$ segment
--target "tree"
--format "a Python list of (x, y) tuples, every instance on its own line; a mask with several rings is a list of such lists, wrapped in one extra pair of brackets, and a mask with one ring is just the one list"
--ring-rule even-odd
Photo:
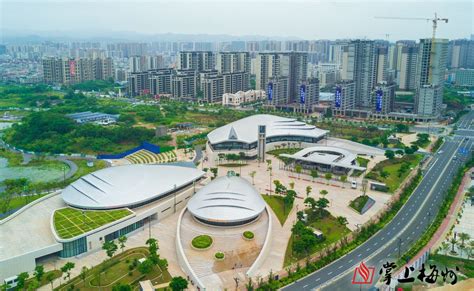
[(326, 173), (325, 176), (325, 180), (326, 178), (328, 185), (329, 183), (329, 182), (332, 178), (332, 173)]
[(80, 275), (79, 275), (83, 282), (84, 287), (85, 285), (85, 280), (87, 276), (88, 268), (85, 266), (84, 265), (81, 269)]
[(465, 241), (469, 241), (470, 239), (470, 235), (466, 233), (462, 232), (458, 234), (458, 236), (461, 241), (461, 245), (463, 246), (465, 245)]
[(55, 289), (53, 287), (53, 282), (55, 278), (55, 276), (53, 272), (50, 272), (46, 274), (46, 280), (50, 283), (51, 287), (51, 290)]
[(151, 272), (153, 268), (154, 264), (150, 259), (147, 259), (138, 265), (138, 268), (139, 272), (145, 275)]
[(386, 150), (385, 153), (385, 157), (386, 157), (391, 160), (392, 159), (395, 157), (395, 152), (391, 150)]
[(29, 277), (29, 274), (26, 272), (21, 272), (17, 277), (18, 282), (17, 284), (17, 288), (20, 289), (24, 289), (26, 286), (26, 281)]
[(318, 172), (316, 170), (312, 170), (311, 169), (310, 174), (314, 182), (315, 177), (316, 178), (318, 178)]
[(449, 248), (449, 244), (446, 242), (442, 242), (440, 248), (443, 252), (444, 251), (445, 256), (448, 252)]
[(126, 241), (127, 243), (127, 237), (124, 235), (123, 235), (118, 238), (118, 242), (119, 242), (122, 253), (123, 253), (125, 246)]
[(323, 196), (328, 194), (328, 191), (323, 189), (323, 190), (320, 191), (320, 194), (323, 195)]
[(347, 181), (347, 175), (342, 175), (340, 178), (341, 182), (345, 185), (345, 184)]
[(148, 246), (149, 251), (151, 255), (156, 255), (159, 248), (158, 244), (158, 240), (153, 238), (149, 238), (146, 242), (146, 243)]
[(325, 198), (319, 198), (316, 202), (316, 206), (318, 209), (322, 217), (323, 214), (323, 210), (328, 207), (329, 203), (329, 200)]
[(289, 184), (290, 189), (293, 190), (295, 185), (295, 182), (293, 181), (292, 180)]
[(70, 279), (71, 271), (75, 266), (75, 264), (71, 262), (67, 262), (64, 266), (60, 268), (60, 269), (62, 273), (66, 273), (66, 276), (64, 278), (65, 280), (69, 280)]
[(254, 287), (253, 282), (251, 277), (249, 277), (248, 281), (245, 286), (246, 290), (249, 291), (253, 291), (254, 289)]
[(108, 241), (103, 243), (102, 249), (105, 250), (108, 257), (111, 258), (113, 257), (118, 248), (114, 241)]
[(298, 175), (298, 179), (300, 179), (300, 175), (302, 171), (302, 166), (298, 164), (296, 164), (295, 167), (295, 171)]
[(112, 288), (112, 291), (131, 291), (133, 290), (131, 286), (128, 284), (119, 283), (115, 284)]
[(452, 247), (451, 252), (452, 254), (456, 254), (455, 249), (454, 251), (454, 247), (457, 243), (457, 241), (456, 237), (453, 236), (449, 241), (450, 242)]
[(303, 211), (299, 211), (295, 214), (297, 215), (297, 219), (300, 221), (302, 221), (304, 217), (304, 213)]
[(316, 207), (316, 200), (312, 197), (307, 197), (304, 201), (305, 205), (309, 206), (313, 211), (314, 211)]
[(338, 223), (344, 226), (348, 224), (347, 218), (342, 216), (338, 216), (337, 219)]
[(34, 275), (36, 279), (40, 282), (41, 282), (41, 280), (44, 275), (44, 266), (42, 265), (37, 265), (35, 268)]
[(27, 290), (29, 291), (33, 291), (38, 289), (40, 286), (40, 282), (35, 278), (32, 279), (34, 280), (29, 281)]
[(306, 188), (306, 196), (308, 197), (312, 191), (312, 187), (308, 185)]
[(252, 179), (252, 184), (255, 185), (254, 180), (256, 173), (256, 171), (253, 171), (249, 173), (249, 175)]
[(275, 186), (275, 193), (277, 194), (281, 194), (281, 195), (287, 192), (287, 188), (278, 180), (274, 180), (273, 182)]
[(174, 291), (180, 291), (184, 290), (188, 288), (188, 281), (182, 277), (181, 276), (177, 276), (172, 278), (169, 284), (169, 287)]
[(380, 176), (384, 179), (388, 178), (390, 174), (388, 174), (390, 173), (384, 170), (382, 170), (380, 174)]

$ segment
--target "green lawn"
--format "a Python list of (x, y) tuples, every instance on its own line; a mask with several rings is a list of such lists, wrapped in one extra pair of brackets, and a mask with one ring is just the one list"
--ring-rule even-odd
[[(390, 192), (394, 192), (400, 185), (408, 175), (412, 171), (409, 169), (399, 175), (399, 170), (404, 163), (408, 163), (410, 168), (414, 168), (415, 166), (419, 164), (423, 156), (420, 154), (414, 154), (412, 155), (406, 155), (401, 158), (397, 158), (385, 160), (377, 164), (366, 176), (366, 178), (375, 180), (386, 184)], [(384, 171), (388, 173), (388, 177), (384, 178), (380, 175)]]
[(277, 217), (281, 225), (285, 225), (284, 224), (291, 210), (291, 208), (287, 209), (285, 207), (283, 196), (269, 195), (262, 195), (263, 198), (266, 202), (271, 208)]
[(429, 264), (433, 264), (437, 266), (439, 270), (445, 267), (451, 269), (455, 269), (457, 266), (461, 272), (469, 278), (474, 278), (474, 264), (472, 260), (470, 260), (437, 254), (438, 255), (431, 255), (429, 260)]
[[(351, 231), (347, 227), (342, 225), (338, 222), (336, 218), (329, 214), (323, 218), (315, 218), (314, 215), (309, 214), (307, 226), (310, 226), (322, 232), (325, 239), (321, 242), (316, 243), (313, 247), (309, 252), (309, 256), (321, 250), (327, 246), (339, 240)], [(292, 251), (293, 247), (293, 236), (291, 236), (289, 240), (285, 254), (284, 267), (293, 263), (306, 257), (306, 254), (297, 254)], [(306, 210), (307, 213), (312, 210)]]
[(356, 158), (357, 162), (359, 165), (359, 166), (363, 167), (367, 167), (368, 163), (369, 163), (369, 159), (365, 158), (359, 156), (359, 157)]
[[(57, 290), (70, 290), (71, 288), (74, 290), (89, 291), (102, 289), (103, 290), (112, 290), (113, 285), (119, 283), (126, 284), (130, 284), (134, 290), (138, 290), (139, 286), (139, 281), (151, 280), (152, 284), (156, 285), (169, 282), (172, 279), (170, 274), (167, 269), (162, 270), (159, 266), (154, 266), (151, 272), (147, 274), (143, 274), (138, 271), (136, 266), (133, 268), (133, 261), (144, 258), (149, 254), (148, 249), (141, 247), (128, 250), (115, 256), (110, 260), (108, 260), (94, 267), (88, 271), (85, 280), (84, 280), (78, 276), (72, 279), (68, 283), (54, 289)], [(99, 281), (99, 272), (100, 274), (100, 284)]]
[[(61, 271), (59, 270), (50, 270), (52, 271), (45, 272), (40, 281), (39, 284), (40, 287), (45, 285), (49, 285), (50, 284), (47, 279), (48, 274), (51, 273), (53, 274), (54, 278), (55, 279), (60, 277), (61, 275)], [(28, 291), (28, 286), (35, 278), (30, 275), (30, 277), (26, 282), (26, 288)]]
[(100, 160), (94, 160), (94, 166), (92, 167), (88, 167), (87, 164), (87, 160), (83, 159), (73, 159), (75, 160), (71, 160), (78, 166), (77, 172), (69, 179), (67, 179), (71, 181), (68, 183), (70, 183), (89, 173), (105, 168), (107, 165), (106, 161)]
[(66, 239), (74, 237), (100, 227), (107, 224), (132, 214), (131, 210), (125, 209), (102, 211), (86, 211), (70, 208), (64, 208), (55, 211), (53, 219), (56, 232), (60, 238)]
[(192, 243), (192, 245), (196, 248), (201, 249), (205, 249), (211, 246), (213, 241), (211, 237), (208, 235), (200, 235), (193, 238)]
[(11, 199), (9, 207), (10, 209), (14, 209), (22, 207), (34, 201), (43, 197), (48, 194), (41, 194), (37, 195), (28, 196), (20, 197), (15, 197)]
[(360, 196), (350, 202), (349, 206), (358, 212), (361, 213), (362, 210), (365, 205), (369, 199), (370, 198), (366, 195), (361, 195), (363, 196)]

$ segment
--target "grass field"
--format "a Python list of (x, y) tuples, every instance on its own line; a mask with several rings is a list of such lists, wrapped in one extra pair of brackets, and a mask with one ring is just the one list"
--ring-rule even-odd
[(83, 291), (96, 290), (111, 290), (114, 285), (118, 283), (127, 284), (131, 285), (133, 290), (139, 290), (139, 281), (150, 280), (154, 286), (171, 281), (171, 276), (167, 269), (162, 269), (158, 266), (154, 266), (151, 272), (147, 274), (143, 274), (138, 271), (136, 266), (133, 266), (133, 262), (136, 260), (147, 257), (149, 253), (147, 248), (141, 247), (128, 250), (115, 256), (111, 259), (100, 264), (87, 271), (86, 276), (84, 280), (79, 276), (72, 279), (68, 283), (54, 289), (57, 290), (79, 290)]
[(358, 212), (361, 213), (362, 210), (365, 205), (369, 199), (370, 198), (366, 195), (363, 195), (356, 198), (350, 202), (349, 206)]
[[(385, 183), (391, 192), (395, 191), (408, 175), (412, 170), (408, 170), (402, 173), (398, 172), (404, 163), (408, 163), (410, 168), (414, 168), (415, 166), (419, 164), (423, 156), (420, 154), (415, 154), (413, 155), (406, 155), (401, 158), (397, 158), (385, 160), (377, 164), (366, 176), (366, 178), (375, 180), (379, 182)], [(384, 179), (381, 174), (384, 170), (389, 175)]]
[(132, 214), (130, 210), (126, 209), (103, 211), (83, 211), (71, 208), (64, 208), (55, 211), (54, 216), (54, 226), (57, 233), (60, 238), (66, 239), (74, 237), (100, 227), (107, 224)]
[(286, 209), (284, 203), (283, 196), (267, 195), (262, 195), (263, 198), (266, 202), (269, 205), (276, 215), (282, 226), (285, 222), (291, 210), (291, 208)]
[[(325, 239), (324, 241), (316, 243), (309, 252), (309, 255), (313, 254), (321, 250), (327, 246), (339, 240), (351, 231), (347, 227), (342, 225), (338, 222), (336, 218), (329, 214), (323, 218), (317, 218), (315, 219), (313, 215), (308, 215), (308, 221), (307, 225), (312, 227), (322, 232)], [(302, 259), (306, 256), (304, 253), (300, 254), (293, 253), (293, 236), (291, 236), (289, 240), (285, 254), (284, 265), (285, 266), (289, 265)], [(307, 213), (312, 210), (306, 210)]]
[(359, 166), (363, 167), (367, 167), (368, 163), (369, 163), (369, 159), (367, 159), (362, 157), (358, 157), (356, 158), (358, 165), (359, 163)]

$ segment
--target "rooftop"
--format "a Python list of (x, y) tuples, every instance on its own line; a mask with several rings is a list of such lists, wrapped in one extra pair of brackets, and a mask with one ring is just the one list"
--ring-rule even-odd
[(55, 211), (53, 217), (54, 226), (57, 236), (62, 239), (67, 239), (75, 237), (101, 227), (102, 226), (132, 215), (134, 213), (127, 209), (91, 211), (85, 211), (72, 208), (63, 208)]
[(213, 144), (229, 141), (238, 141), (246, 143), (252, 143), (257, 141), (258, 135), (258, 125), (266, 125), (266, 137), (279, 136), (300, 136), (317, 138), (325, 135), (327, 131), (305, 123), (292, 118), (279, 117), (279, 116), (263, 114), (258, 114), (247, 117), (228, 124), (212, 131), (208, 135), (208, 140)]
[(244, 221), (258, 216), (265, 210), (265, 202), (254, 187), (246, 180), (240, 177), (234, 176), (223, 176), (214, 180), (196, 193), (190, 200), (187, 207), (193, 216), (207, 221), (218, 222), (233, 222)]
[(357, 157), (357, 155), (345, 149), (331, 146), (316, 146), (312, 147), (306, 148), (294, 154), (280, 154), (280, 156), (297, 160), (328, 165), (340, 167), (349, 168), (357, 170), (365, 170), (366, 168), (357, 166), (352, 163)]
[(197, 169), (173, 165), (151, 165), (135, 164), (107, 168), (94, 172), (83, 177), (73, 183), (63, 190), (62, 197), (67, 204), (74, 207), (86, 209), (111, 209), (137, 206), (159, 198), (173, 192), (179, 188), (192, 183), (202, 177), (205, 173)]

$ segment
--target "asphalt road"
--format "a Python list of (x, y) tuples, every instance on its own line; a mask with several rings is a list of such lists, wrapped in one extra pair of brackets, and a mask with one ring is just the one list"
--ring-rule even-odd
[(474, 115), (472, 110), (458, 122), (459, 133), (451, 137), (447, 137), (445, 142), (433, 159), (425, 172), (422, 180), (409, 199), (395, 217), (381, 230), (360, 246), (348, 254), (327, 266), (296, 282), (283, 288), (283, 290), (309, 290), (313, 289), (334, 290), (368, 290), (371, 285), (355, 285), (351, 283), (355, 268), (363, 261), (367, 266), (375, 268), (374, 286), (379, 278), (379, 271), (383, 263), (397, 261), (399, 254), (407, 251), (411, 246), (422, 234), (433, 221), (443, 200), (443, 196), (452, 183), (453, 179), (461, 165), (466, 162), (469, 154), (460, 154), (466, 148), (468, 153), (472, 152), (474, 138), (466, 139), (464, 135), (469, 136), (464, 130), (474, 129), (471, 125)]

